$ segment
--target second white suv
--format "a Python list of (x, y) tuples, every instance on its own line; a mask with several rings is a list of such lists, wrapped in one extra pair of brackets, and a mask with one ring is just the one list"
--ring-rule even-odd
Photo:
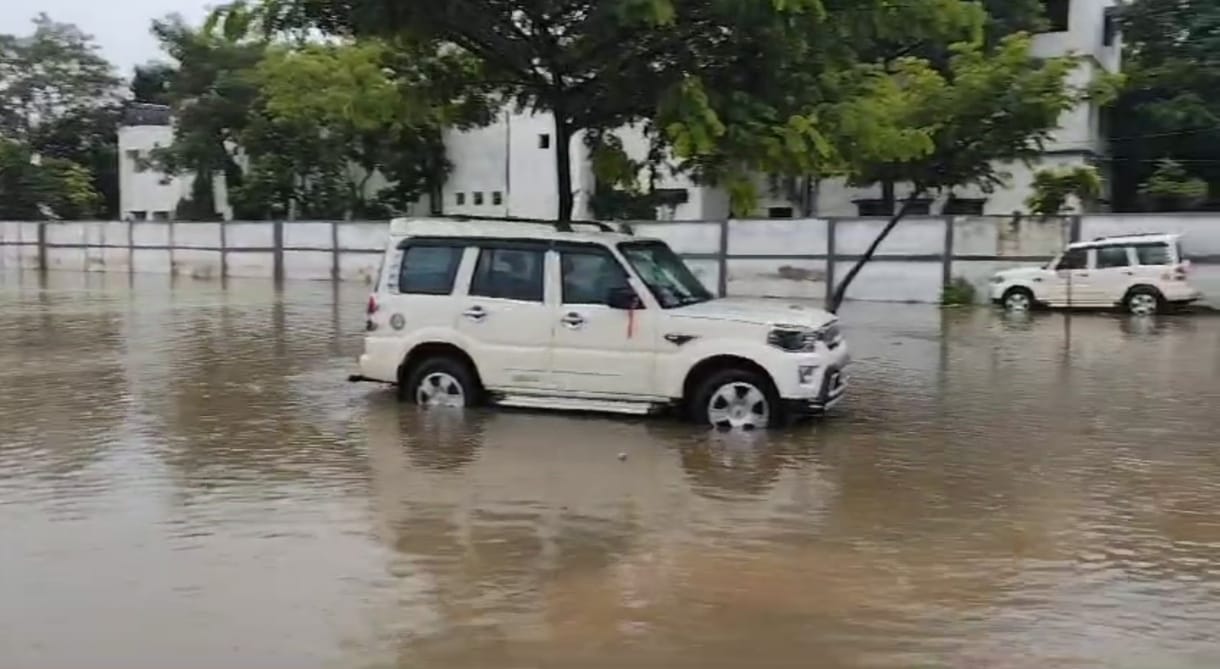
[(1135, 315), (1150, 315), (1175, 305), (1184, 305), (1199, 300), (1202, 294), (1189, 283), (1190, 264), (1183, 254), (1180, 236), (1175, 234), (1151, 233), (1140, 235), (1101, 238), (1070, 244), (1062, 254), (1043, 267), (1019, 268), (999, 272), (991, 280), (991, 296), (993, 301), (1011, 311), (1024, 311), (1039, 305), (1069, 308), (1099, 308), (1120, 307)]
[(355, 380), (396, 384), (403, 399), (427, 405), (470, 406), (486, 401), (506, 406), (645, 414), (676, 406), (697, 422), (722, 428), (753, 429), (779, 425), (792, 415), (824, 412), (844, 398), (849, 355), (836, 318), (823, 310), (765, 300), (716, 299), (665, 243), (611, 230), (606, 224), (552, 224), (489, 220), (401, 219), (393, 222), (382, 270), (369, 302), (365, 348)]

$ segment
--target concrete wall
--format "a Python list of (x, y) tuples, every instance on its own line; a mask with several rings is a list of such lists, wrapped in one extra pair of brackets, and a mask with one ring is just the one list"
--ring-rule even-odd
[[(388, 232), (386, 222), (307, 221), (202, 223), (170, 222), (0, 222), (0, 269), (35, 269), (176, 274), (201, 278), (248, 277), (372, 281), (379, 267)], [(1220, 307), (1220, 215), (1103, 215), (1047, 220), (1001, 217), (911, 218), (900, 223), (851, 286), (849, 299), (909, 302), (938, 302), (945, 277), (962, 277), (976, 285), (980, 298), (985, 297), (990, 277), (999, 269), (1044, 262), (1057, 254), (1075, 233), (1082, 239), (1142, 232), (1175, 232), (1185, 234), (1183, 247), (1194, 263), (1193, 279), (1208, 297), (1208, 304)], [(681, 254), (709, 289), (724, 295), (824, 299), (887, 224), (884, 219), (825, 218), (792, 220), (653, 221), (632, 223), (636, 236), (662, 238)]]

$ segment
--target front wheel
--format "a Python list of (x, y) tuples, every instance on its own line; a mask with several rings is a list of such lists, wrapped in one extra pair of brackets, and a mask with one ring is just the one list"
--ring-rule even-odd
[(1002, 297), (1002, 305), (1006, 311), (1017, 312), (1026, 312), (1032, 310), (1035, 303), (1032, 292), (1025, 288), (1019, 287), (1015, 287), (1007, 290)]
[(698, 423), (721, 429), (744, 430), (766, 429), (781, 424), (781, 409), (779, 399), (769, 379), (759, 373), (742, 369), (728, 369), (713, 374), (699, 384), (689, 403), (690, 416)]
[(473, 374), (464, 362), (448, 357), (434, 357), (422, 361), (411, 370), (400, 389), (400, 394), (405, 399), (427, 408), (444, 407), (457, 408), (475, 406), (481, 393)]

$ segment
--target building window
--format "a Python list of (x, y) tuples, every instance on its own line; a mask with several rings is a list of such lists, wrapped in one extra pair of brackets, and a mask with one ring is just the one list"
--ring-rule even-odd
[(480, 191), (481, 192), (473, 192), (473, 205), (478, 206), (482, 206), (484, 203), (484, 193)]
[(503, 195), (501, 191), (496, 191), (492, 193), (492, 205), (499, 206), (503, 204)]
[(1048, 23), (1048, 32), (1063, 32), (1069, 30), (1069, 20), (1071, 0), (1043, 0), (1043, 5), (1045, 17)]
[(170, 213), (167, 211), (153, 211), (152, 214), (152, 220), (157, 221), (168, 221), (170, 217)]
[(466, 202), (465, 192), (457, 192), (456, 195), (456, 204), (459, 206), (464, 206)]
[(126, 155), (133, 165), (134, 170), (138, 173), (144, 172), (144, 166), (142, 159), (140, 150), (132, 149), (125, 152)]
[(768, 218), (775, 219), (793, 219), (794, 211), (792, 207), (770, 207), (768, 210)]
[(1114, 45), (1118, 30), (1118, 21), (1113, 7), (1109, 7), (1104, 10), (1103, 27), (1103, 45), (1109, 47)]
[(551, 145), (551, 136), (548, 134), (540, 134), (539, 136), (538, 145), (540, 149), (549, 149)]
[(986, 199), (968, 198), (950, 198), (946, 203), (942, 211), (943, 215), (974, 216), (983, 216)]
[(130, 219), (134, 221), (147, 221), (147, 211), (138, 210), (136, 211), (131, 211), (129, 214)]
[(864, 199), (855, 201), (858, 209), (858, 215), (862, 217), (870, 217), (891, 216), (893, 212), (892, 207), (892, 203), (888, 203), (884, 200), (880, 199)]

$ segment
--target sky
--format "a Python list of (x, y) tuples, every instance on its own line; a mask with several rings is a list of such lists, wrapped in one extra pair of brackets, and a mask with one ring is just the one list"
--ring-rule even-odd
[(104, 56), (116, 66), (118, 75), (130, 77), (133, 66), (152, 60), (165, 58), (149, 31), (151, 20), (173, 13), (181, 14), (191, 23), (201, 23), (210, 7), (221, 4), (220, 0), (36, 0), (32, 2), (24, 0), (0, 0), (0, 34), (27, 34), (32, 30), (31, 19), (39, 12), (45, 12), (55, 21), (75, 24), (85, 32), (94, 36)]

